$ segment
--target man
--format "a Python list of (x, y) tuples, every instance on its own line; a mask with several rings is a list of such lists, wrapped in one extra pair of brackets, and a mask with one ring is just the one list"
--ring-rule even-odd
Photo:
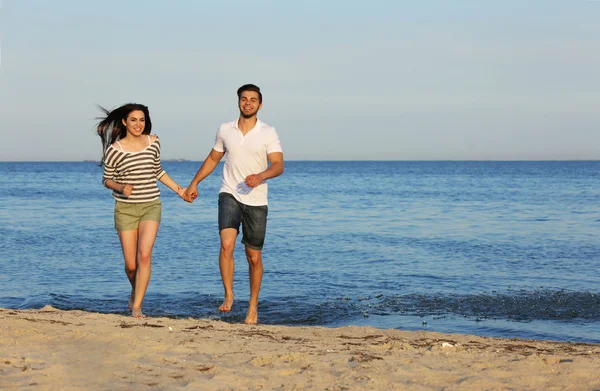
[(223, 302), (218, 309), (223, 312), (230, 312), (234, 299), (233, 287), (235, 243), (241, 224), (246, 256), (249, 265), (250, 297), (247, 315), (245, 323), (255, 325), (258, 321), (258, 298), (263, 275), (262, 252), (265, 237), (268, 207), (267, 197), (268, 187), (266, 181), (282, 174), (284, 170), (283, 154), (278, 136), (274, 128), (259, 120), (256, 115), (262, 107), (262, 95), (259, 87), (248, 83), (237, 90), (240, 115), (237, 121), (222, 124), (217, 133), (214, 146), (184, 193), (184, 199), (191, 203), (198, 195), (197, 186), (201, 181), (211, 174), (221, 159), (226, 155), (223, 171), (222, 185), (219, 193), (218, 214), (220, 241), (219, 267), (225, 292)]

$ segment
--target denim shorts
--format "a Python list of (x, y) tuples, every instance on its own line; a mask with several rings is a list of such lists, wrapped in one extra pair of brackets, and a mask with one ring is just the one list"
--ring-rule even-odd
[(267, 205), (261, 206), (251, 206), (243, 204), (238, 201), (229, 193), (219, 193), (218, 216), (219, 231), (228, 228), (234, 228), (239, 232), (239, 228), (241, 223), (243, 232), (242, 243), (247, 247), (256, 250), (262, 250), (265, 238), (268, 209)]
[(118, 201), (115, 202), (114, 215), (115, 228), (118, 232), (130, 230), (137, 230), (139, 226), (139, 222), (144, 220), (161, 221), (162, 207), (160, 199), (157, 199), (152, 201), (140, 203), (129, 203)]

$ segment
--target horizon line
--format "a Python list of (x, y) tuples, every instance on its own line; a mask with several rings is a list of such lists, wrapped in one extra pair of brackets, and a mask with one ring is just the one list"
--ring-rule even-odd
[[(600, 158), (592, 159), (585, 158), (579, 159), (574, 159), (571, 158), (567, 159), (287, 159), (286, 162), (595, 162), (600, 161)], [(83, 160), (0, 160), (0, 163), (99, 163), (100, 160), (85, 159)], [(175, 159), (162, 159), (161, 162), (202, 163), (204, 160), (196, 160), (173, 158)], [(222, 161), (218, 163), (224, 163)]]

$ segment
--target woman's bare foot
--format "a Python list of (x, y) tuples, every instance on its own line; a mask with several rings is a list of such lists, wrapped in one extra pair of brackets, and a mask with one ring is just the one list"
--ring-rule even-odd
[(132, 309), (131, 311), (132, 317), (137, 318), (146, 318), (146, 317), (142, 312), (141, 308), (137, 309)]
[(248, 324), (257, 324), (258, 322), (258, 316), (257, 307), (253, 306), (249, 306), (248, 309), (247, 318), (246, 316), (245, 323)]
[(229, 297), (225, 296), (225, 298), (222, 304), (218, 307), (219, 311), (224, 312), (230, 312), (233, 305), (234, 298), (231, 296)]

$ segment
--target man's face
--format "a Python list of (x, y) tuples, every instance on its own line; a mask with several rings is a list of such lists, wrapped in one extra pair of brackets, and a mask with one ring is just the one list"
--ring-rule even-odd
[(243, 91), (239, 99), (238, 105), (241, 115), (245, 118), (249, 118), (254, 117), (263, 105), (259, 102), (259, 94), (254, 91)]

